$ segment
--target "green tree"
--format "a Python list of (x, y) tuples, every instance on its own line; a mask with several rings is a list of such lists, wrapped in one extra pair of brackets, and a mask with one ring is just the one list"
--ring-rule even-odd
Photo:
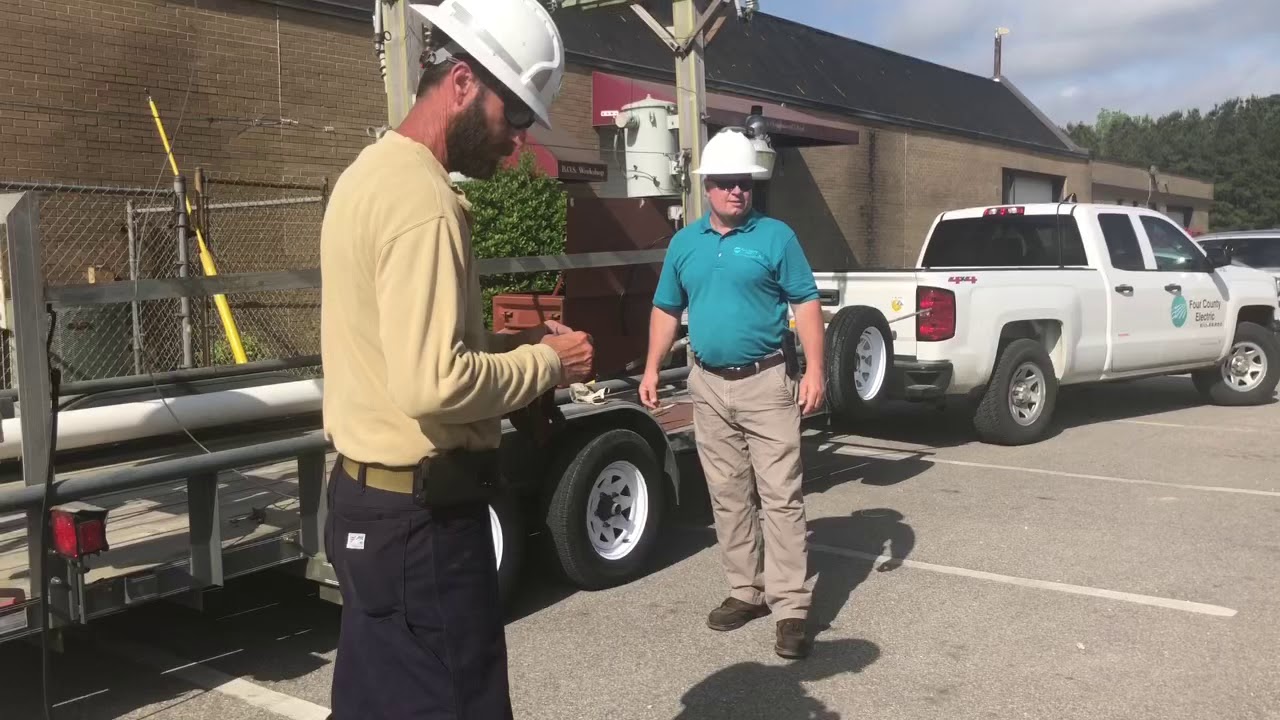
[(1159, 170), (1203, 178), (1215, 183), (1215, 201), (1211, 216), (1211, 230), (1250, 229), (1280, 226), (1280, 94), (1263, 97), (1238, 98), (1225, 101), (1203, 115), (1197, 110), (1174, 112), (1153, 120), (1148, 116), (1136, 117), (1115, 110), (1103, 109), (1094, 124), (1069, 124), (1065, 129), (1075, 142), (1089, 150), (1095, 158), (1143, 166), (1155, 165)]
[[(565, 248), (567, 197), (558, 181), (549, 177), (538, 168), (531, 153), (525, 152), (516, 166), (499, 170), (491, 179), (466, 181), (460, 185), (472, 205), (473, 221), (472, 234), (476, 258), (515, 257), (564, 254)], [(513, 292), (546, 292), (554, 289), (558, 272), (486, 276), (481, 278), (485, 323), (492, 328), (492, 299), (494, 295)]]

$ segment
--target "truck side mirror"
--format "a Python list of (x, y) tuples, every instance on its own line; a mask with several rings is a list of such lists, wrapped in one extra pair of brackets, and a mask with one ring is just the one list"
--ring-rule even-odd
[(1210, 264), (1211, 269), (1215, 270), (1219, 268), (1228, 266), (1233, 262), (1229, 245), (1216, 245), (1206, 249), (1206, 254)]

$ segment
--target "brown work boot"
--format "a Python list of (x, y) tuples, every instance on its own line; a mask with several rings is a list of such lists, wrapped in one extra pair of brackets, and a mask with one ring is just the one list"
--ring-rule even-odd
[(807, 656), (809, 652), (809, 641), (807, 634), (805, 619), (788, 618), (777, 622), (775, 651), (779, 656), (788, 659), (799, 659)]
[(767, 604), (754, 605), (729, 596), (723, 603), (709, 614), (707, 624), (712, 630), (725, 631), (737, 629), (754, 619), (768, 615), (770, 611)]

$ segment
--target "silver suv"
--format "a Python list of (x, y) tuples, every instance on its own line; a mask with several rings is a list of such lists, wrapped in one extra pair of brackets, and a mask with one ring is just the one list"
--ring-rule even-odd
[(1269, 230), (1258, 230), (1215, 233), (1202, 235), (1193, 239), (1207, 252), (1211, 254), (1215, 251), (1229, 250), (1233, 264), (1263, 270), (1273, 275), (1276, 279), (1278, 292), (1280, 292), (1280, 228)]

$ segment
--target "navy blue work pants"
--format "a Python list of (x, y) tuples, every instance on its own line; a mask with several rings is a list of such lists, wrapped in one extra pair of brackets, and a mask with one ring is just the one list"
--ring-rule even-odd
[(349, 475), (338, 461), (330, 477), (325, 541), (327, 554), (336, 571), (343, 601), (341, 625), (332, 689), (333, 720), (509, 720), (512, 716), (509, 694), (506, 645), (488, 510), (484, 503), (441, 509), (423, 508), (409, 495), (370, 488)]

